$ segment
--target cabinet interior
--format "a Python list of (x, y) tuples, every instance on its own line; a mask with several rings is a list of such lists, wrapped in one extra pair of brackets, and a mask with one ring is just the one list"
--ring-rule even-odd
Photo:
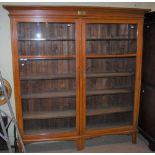
[[(77, 103), (77, 98), (78, 88), (77, 76), (80, 76), (79, 66), (77, 66), (77, 59), (82, 63), (81, 57), (76, 48), (77, 41), (76, 23), (50, 22), (20, 22), (17, 24), (18, 48), (18, 60), (20, 76), (20, 88), (22, 107), (22, 112), (24, 131), (26, 135), (47, 133), (72, 132), (77, 131), (76, 123), (77, 119), (77, 105), (82, 103)], [(133, 24), (113, 23), (115, 24), (103, 23), (86, 23), (85, 32), (85, 42), (86, 46), (84, 62), (85, 61), (85, 77), (86, 84), (85, 86), (86, 102), (81, 104), (86, 104), (86, 116), (84, 116), (86, 121), (86, 130), (95, 130), (113, 128), (132, 125), (133, 121), (134, 101), (135, 72), (137, 45), (137, 25)]]

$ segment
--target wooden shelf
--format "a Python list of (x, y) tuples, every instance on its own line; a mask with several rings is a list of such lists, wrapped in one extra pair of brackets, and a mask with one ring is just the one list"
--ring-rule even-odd
[(22, 80), (42, 80), (47, 79), (48, 80), (61, 79), (65, 79), (69, 78), (67, 79), (75, 78), (75, 75), (73, 75), (65, 74), (67, 75), (63, 74), (61, 75), (36, 75), (22, 76), (19, 78)]
[[(46, 79), (47, 80), (62, 79), (69, 79), (76, 78), (75, 75), (71, 74), (61, 74), (57, 75), (29, 75), (27, 76), (23, 75), (19, 78), (22, 80), (42, 80)], [(135, 73), (125, 72), (120, 72), (116, 73), (99, 73), (87, 74), (86, 77), (88, 78), (92, 78), (99, 77), (97, 78), (102, 77), (120, 77), (133, 76), (134, 74)]]
[[(24, 120), (35, 119), (44, 119), (57, 118), (74, 117), (76, 116), (76, 111), (74, 110), (68, 110), (66, 111), (53, 111), (47, 112), (49, 111), (45, 112), (33, 112), (25, 113), (23, 114), (23, 118)], [(133, 108), (128, 106), (124, 107), (122, 106), (117, 106), (119, 107), (114, 107), (99, 109), (88, 109), (86, 110), (87, 114), (87, 116), (101, 115), (105, 114), (118, 113), (132, 111), (133, 109)]]
[[(63, 92), (48, 92), (36, 93), (26, 94), (22, 95), (22, 99), (29, 99), (34, 98), (32, 99), (39, 98), (50, 98), (65, 97), (75, 97), (76, 95), (77, 94), (73, 91), (68, 91)], [(107, 90), (97, 90), (87, 91), (86, 94), (87, 96), (96, 95), (101, 95), (114, 94), (129, 93), (134, 92), (130, 89), (109, 89)]]
[(106, 122), (103, 124), (97, 124), (91, 125), (87, 125), (87, 130), (88, 132), (94, 130), (101, 130), (110, 128), (110, 129), (114, 128), (121, 127), (131, 126), (132, 125), (132, 121), (117, 122), (117, 119), (116, 122), (106, 123)]
[(34, 134), (32, 135), (37, 134), (35, 135), (40, 134), (50, 134), (51, 132), (51, 134), (55, 133), (59, 133), (62, 132), (60, 133), (68, 132), (72, 132), (76, 131), (76, 127), (74, 128), (69, 127), (67, 128), (52, 128), (52, 125), (50, 128), (40, 129), (26, 129), (24, 130), (25, 134), (29, 135)]
[[(61, 133), (68, 132), (72, 132), (76, 131), (76, 128), (70, 128), (72, 127), (66, 128), (54, 128), (54, 130), (51, 126), (51, 128), (39, 129), (26, 129), (24, 130), (25, 134), (29, 135), (34, 134), (32, 135), (37, 134), (35, 135), (40, 134), (45, 134), (43, 133), (48, 134)], [(97, 124), (93, 125), (87, 125), (87, 130), (88, 132), (94, 130), (99, 130), (111, 128), (122, 127), (130, 126), (132, 125), (132, 121), (126, 121), (122, 122), (114, 122), (101, 124), (95, 125)]]
[(102, 95), (115, 94), (129, 93), (134, 92), (130, 89), (106, 89), (104, 90), (97, 90), (87, 91), (86, 94), (87, 96), (96, 95)]
[(75, 41), (75, 39), (64, 39), (66, 38), (62, 39), (64, 38), (60, 39), (51, 38), (53, 39), (47, 38), (31, 38), (27, 39), (18, 39), (18, 41)]
[(22, 95), (22, 99), (29, 99), (34, 98), (32, 99), (39, 98), (51, 98), (66, 97), (74, 97), (76, 95), (75, 91), (67, 91), (69, 92), (65, 91), (63, 92), (49, 92), (35, 93), (28, 94)]
[(85, 56), (87, 57), (85, 58), (89, 58), (93, 59), (94, 57), (94, 59), (99, 58), (120, 58), (131, 57), (135, 57), (138, 55), (136, 54), (90, 54)]
[(110, 114), (115, 113), (128, 112), (133, 110), (134, 109), (130, 106), (125, 106), (127, 107), (123, 106), (120, 106), (116, 107), (106, 108), (100, 109), (102, 108), (98, 109), (87, 109), (87, 116), (92, 116), (99, 115)]
[[(42, 59), (44, 60), (45, 59), (73, 59), (77, 57), (74, 55), (63, 55), (65, 56), (61, 55), (56, 55), (54, 56), (18, 56), (19, 60), (23, 61), (21, 60), (27, 61), (27, 59), (32, 59), (36, 60), (34, 59), (40, 59), (38, 60)], [(94, 59), (99, 58), (118, 58), (131, 57), (135, 57), (138, 55), (136, 54), (90, 54), (85, 56), (87, 57), (85, 58), (89, 58), (93, 59), (94, 57)]]
[(136, 40), (136, 38), (87, 38), (86, 41), (123, 41)]
[(97, 73), (89, 74), (89, 73), (85, 76), (88, 78), (101, 77), (119, 77), (130, 76), (134, 75), (134, 73), (126, 72), (118, 72), (114, 73), (115, 72), (111, 73)]
[(53, 56), (18, 56), (18, 59), (22, 61), (27, 61), (27, 59), (31, 59), (34, 60), (32, 59), (37, 60), (37, 59), (40, 60), (44, 59), (42, 60), (47, 59), (73, 59), (77, 56), (73, 55), (63, 55), (65, 56), (61, 55), (57, 55)]
[[(26, 39), (18, 39), (18, 41), (75, 41), (75, 39), (71, 38), (67, 39), (67, 38), (58, 39), (54, 38), (49, 39), (51, 38), (30, 38)], [(123, 41), (126, 40), (124, 41), (132, 40), (136, 40), (136, 38), (87, 38), (86, 41)]]
[(49, 111), (45, 112), (37, 112), (25, 113), (23, 114), (23, 118), (24, 120), (31, 119), (42, 119), (57, 118), (71, 117), (75, 117), (76, 115), (76, 111), (74, 110), (69, 110), (65, 111), (53, 111), (47, 112)]
[[(65, 56), (61, 55), (56, 55), (54, 56), (18, 56), (19, 60), (22, 60), (20, 61), (24, 60), (26, 61), (28, 59), (60, 59), (58, 58), (63, 59), (69, 59), (77, 57), (74, 55), (63, 55)], [(90, 54), (85, 56), (87, 57), (85, 58), (117, 58), (121, 57), (119, 58), (124, 57), (135, 57), (138, 55), (136, 54)]]

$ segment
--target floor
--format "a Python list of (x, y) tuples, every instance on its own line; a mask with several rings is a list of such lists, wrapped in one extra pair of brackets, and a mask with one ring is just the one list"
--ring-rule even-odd
[(148, 147), (148, 143), (139, 133), (138, 136), (137, 144), (132, 144), (131, 140), (131, 136), (127, 135), (120, 135), (104, 136), (91, 139), (87, 140), (85, 149), (81, 151), (77, 151), (76, 148), (75, 143), (72, 141), (54, 142), (31, 144), (27, 145), (26, 148), (27, 152), (45, 152), (64, 153), (72, 153), (76, 152), (83, 153), (105, 153), (116, 153), (114, 152), (121, 153), (119, 152), (126, 153), (137, 153), (148, 152), (146, 153), (152, 152)]
[(153, 152), (148, 148), (148, 143), (146, 139), (144, 139), (144, 137), (139, 134), (138, 133), (138, 137), (137, 144), (132, 144), (130, 135), (120, 135), (104, 136), (90, 139), (86, 141), (86, 145), (84, 150), (80, 151), (77, 151), (76, 148), (74, 141), (70, 141), (54, 142), (48, 142), (31, 144), (27, 144), (26, 147), (26, 151), (29, 153), (45, 153), (43, 152), (50, 153), (48, 152), (55, 153), (149, 153)]

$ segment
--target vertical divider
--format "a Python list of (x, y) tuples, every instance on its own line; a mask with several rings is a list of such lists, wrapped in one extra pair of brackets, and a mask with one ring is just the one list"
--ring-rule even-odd
[[(79, 124), (78, 126), (79, 128), (79, 137), (77, 141), (76, 140), (77, 149), (80, 150), (84, 149), (85, 141), (84, 137), (85, 129), (85, 98), (85, 89), (84, 78), (84, 74), (83, 74), (85, 70), (84, 67), (84, 63), (85, 59), (84, 58), (85, 50), (84, 46), (85, 42), (84, 40), (85, 38), (85, 34), (83, 30), (84, 23), (82, 19), (80, 17), (78, 20), (78, 27), (77, 25), (78, 31), (77, 30), (78, 36), (78, 44), (79, 42), (77, 49), (79, 50), (77, 54), (75, 55), (78, 57), (77, 60), (77, 65), (79, 62), (79, 68), (78, 66), (79, 71), (77, 75), (77, 78), (78, 76), (80, 81), (79, 84), (79, 106), (78, 104), (79, 110), (79, 122), (78, 120)], [(78, 113), (78, 108), (77, 111)]]
[(86, 128), (86, 25), (85, 21), (81, 19), (81, 23), (82, 23), (81, 27), (82, 31), (81, 42), (82, 46), (81, 51), (81, 61), (82, 59), (81, 68), (81, 80), (82, 82), (81, 81), (82, 87), (81, 85), (82, 91), (82, 104), (81, 108), (82, 118), (82, 126), (81, 130), (82, 134), (85, 134)]
[(76, 54), (75, 58), (76, 66), (76, 128), (79, 134), (80, 134), (80, 119), (81, 121), (80, 116), (81, 118), (80, 110), (81, 98), (80, 89), (81, 91), (80, 84), (80, 53), (81, 49), (80, 44), (81, 46), (80, 42), (81, 43), (80, 37), (81, 31), (80, 25), (81, 26), (79, 21), (78, 19), (75, 23), (75, 34), (76, 44), (75, 42), (76, 50)]

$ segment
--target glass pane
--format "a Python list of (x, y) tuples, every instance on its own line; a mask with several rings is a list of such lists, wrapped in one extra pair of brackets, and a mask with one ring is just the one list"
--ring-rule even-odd
[(19, 64), (20, 74), (21, 78), (28, 78), (30, 75), (30, 78), (39, 78), (40, 75), (42, 79), (44, 77), (45, 79), (49, 77), (47, 76), (52, 76), (48, 78), (54, 78), (54, 76), (69, 76), (71, 75), (75, 77), (75, 71), (76, 73), (75, 66), (75, 59), (56, 59), (37, 59), (33, 58), (35, 59), (21, 59), (19, 60)]
[(87, 110), (86, 122), (87, 130), (107, 129), (110, 128), (119, 127), (127, 125), (132, 125), (133, 114), (134, 96), (135, 73), (135, 63), (136, 58), (114, 58), (96, 59), (86, 59), (86, 96), (87, 94), (86, 101), (86, 112)]
[[(18, 52), (19, 56), (27, 56), (19, 59), (20, 81), (22, 103), (23, 119), (24, 130), (25, 134), (36, 134), (57, 133), (61, 133), (65, 132), (76, 131), (76, 66), (76, 61), (75, 57), (67, 58), (69, 57), (63, 58), (59, 57), (55, 58), (46, 58), (42, 57), (43, 56), (64, 56), (71, 55), (75, 56), (75, 25), (72, 23), (18, 23)], [(41, 57), (37, 58), (33, 57), (30, 58), (29, 56), (41, 56)]]
[(99, 24), (89, 23), (91, 24), (86, 24), (86, 53), (89, 54), (123, 54), (136, 53), (137, 47), (137, 25), (133, 24)]
[(135, 73), (135, 65), (136, 61), (135, 60), (137, 59), (133, 58), (112, 58), (114, 59), (110, 58), (103, 59), (99, 58), (101, 59), (87, 59), (86, 66), (86, 70), (87, 74), (92, 73), (111, 73), (115, 72), (113, 73), (126, 72)]
[(76, 89), (75, 66), (75, 59), (67, 60), (61, 60), (53, 59), (55, 60), (47, 59), (29, 59), (27, 60), (19, 60), (20, 70), (21, 89), (22, 105), (23, 110), (24, 128), (25, 133), (28, 134), (53, 133), (69, 131), (76, 131)]
[(22, 56), (34, 56), (34, 55), (38, 56), (42, 55), (46, 56), (51, 55), (75, 55), (75, 27), (74, 23), (42, 23), (36, 22), (38, 23), (18, 23), (17, 27), (18, 29), (18, 47), (19, 55)]

